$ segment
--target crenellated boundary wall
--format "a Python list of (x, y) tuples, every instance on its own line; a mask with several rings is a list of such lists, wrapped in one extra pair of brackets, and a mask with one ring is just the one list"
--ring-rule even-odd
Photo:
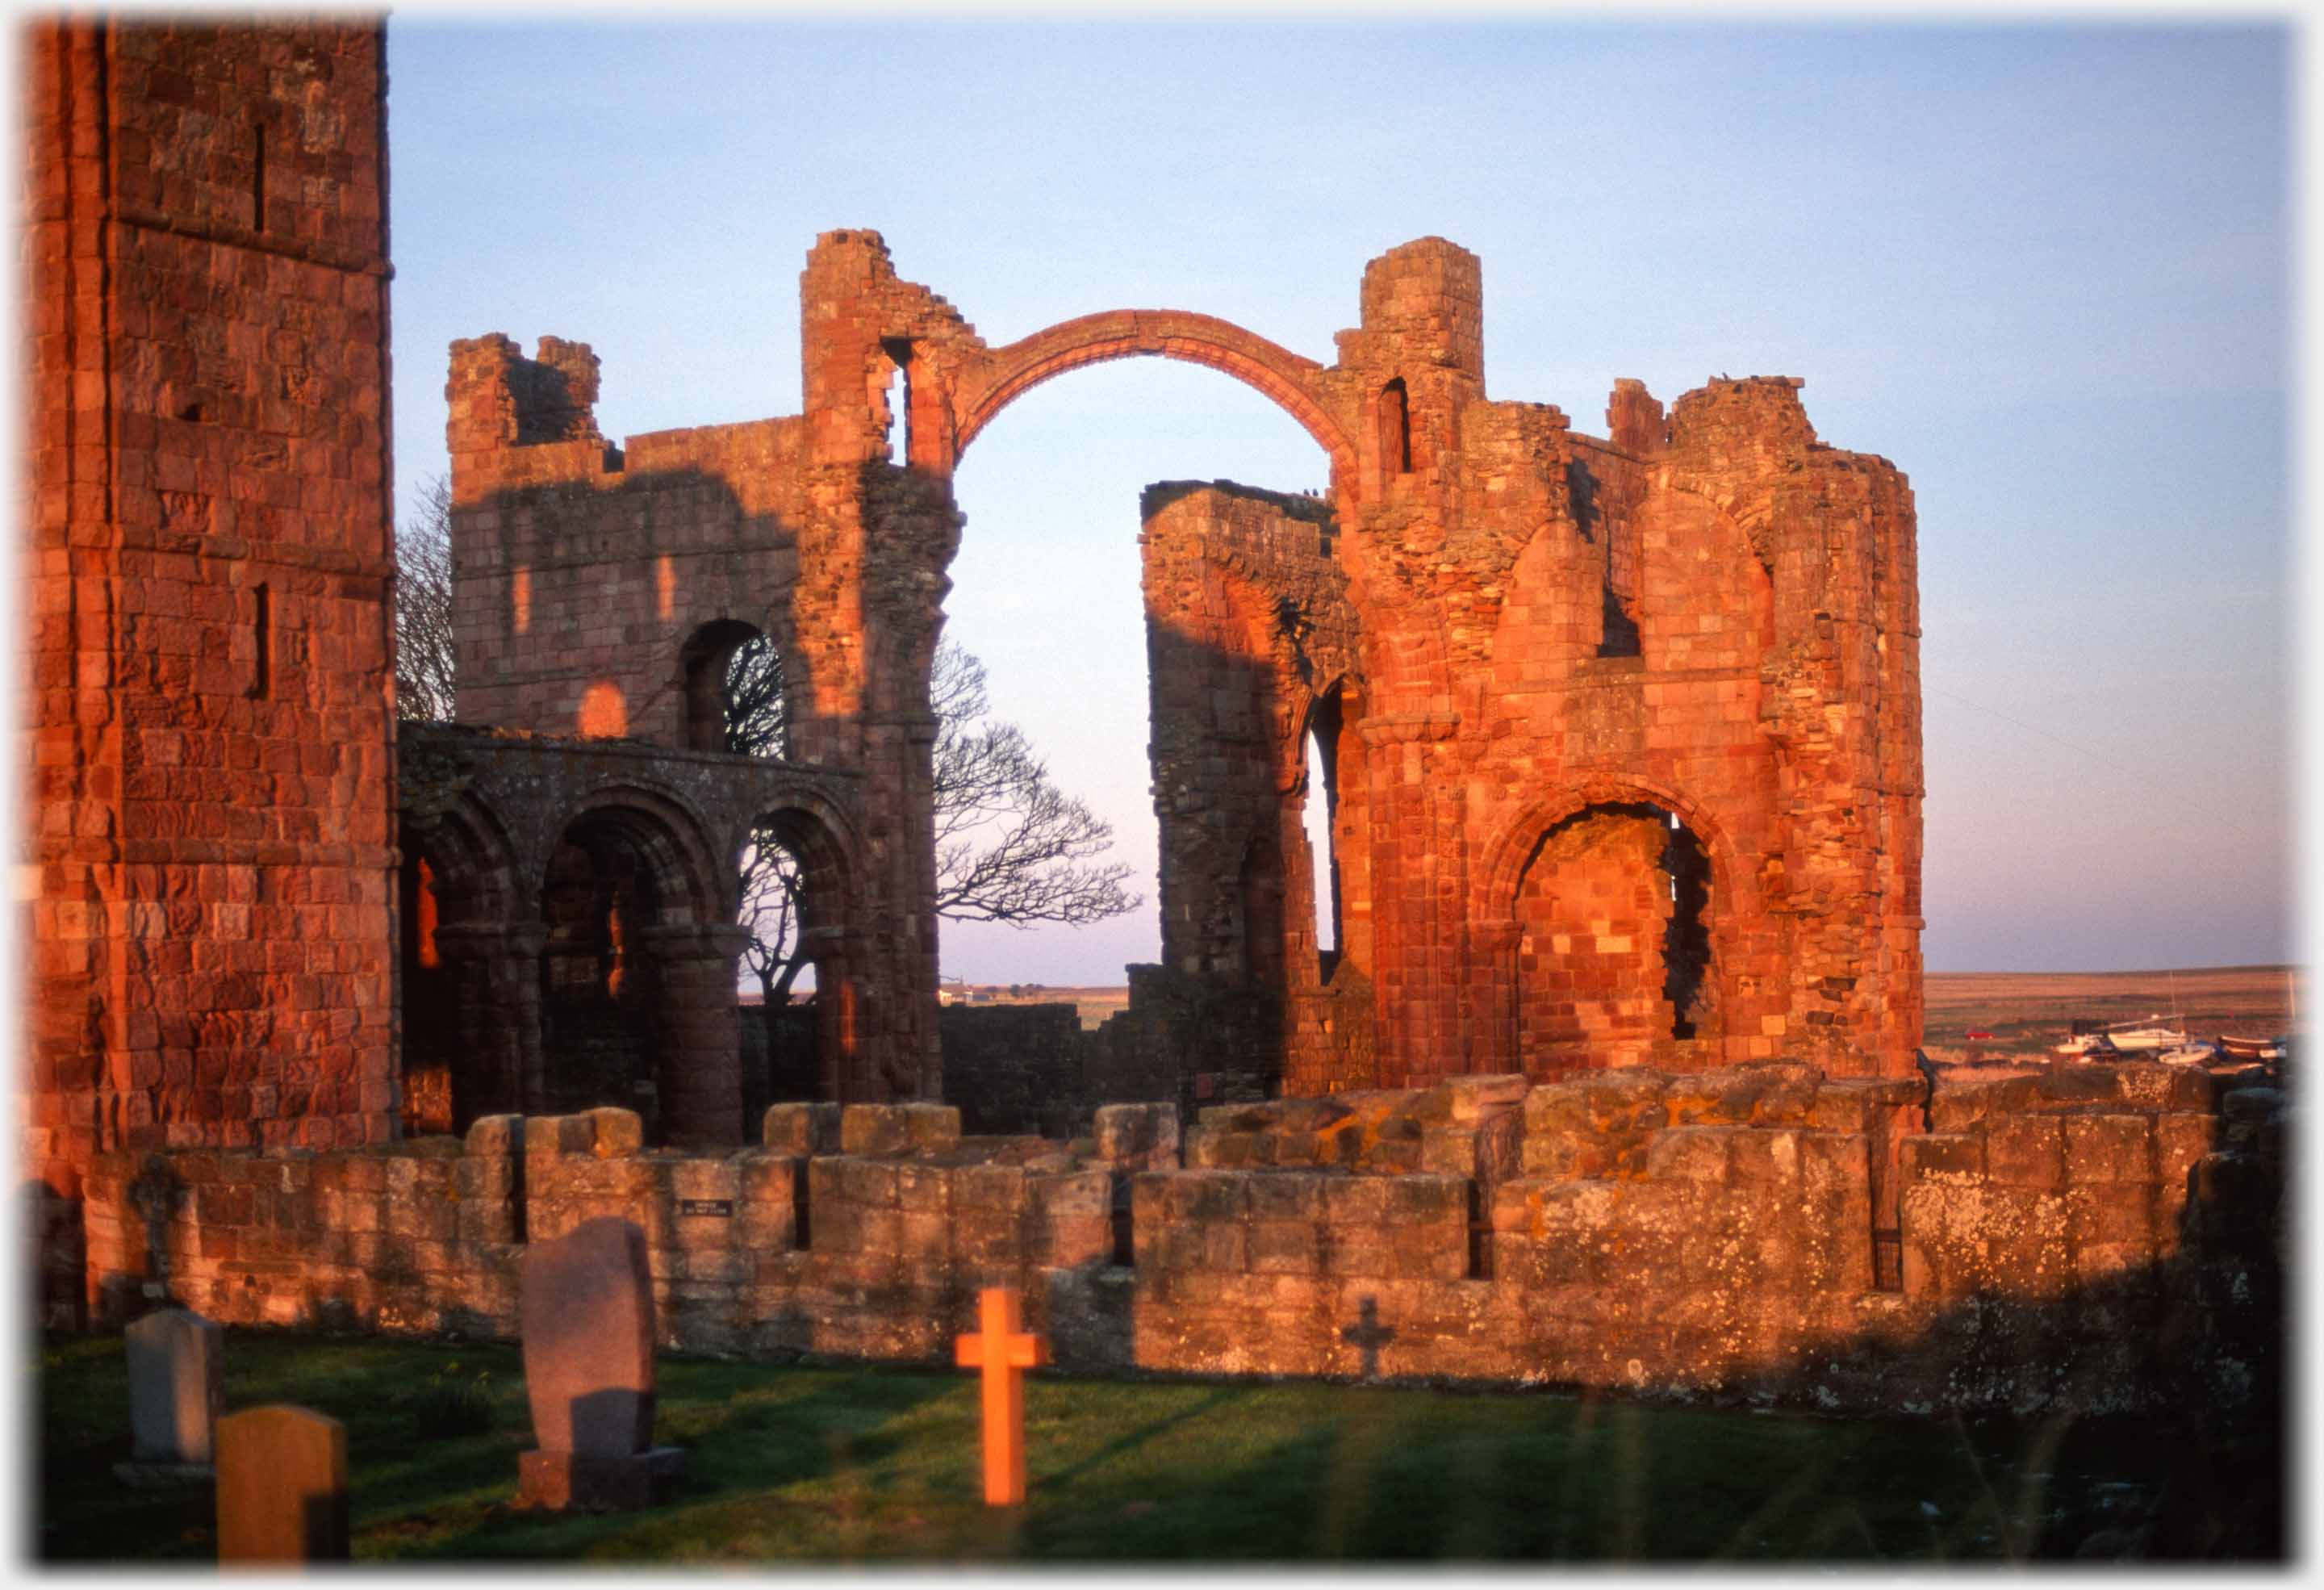
[[(110, 1322), (173, 1301), (231, 1324), (500, 1338), (516, 1335), (523, 1244), (603, 1214), (633, 1219), (646, 1233), (665, 1348), (747, 1356), (945, 1362), (982, 1284), (1017, 1284), (1064, 1371), (1417, 1380), (1781, 1400), (1850, 1411), (2140, 1408), (2171, 1397), (2248, 1395), (2278, 1349), (2282, 1095), (2153, 1064), (2118, 1063), (1970, 1085), (1827, 1078), (1803, 1064), (1750, 1065), (1682, 1076), (1632, 1069), (1538, 1086), (1515, 1077), (1457, 1077), (1432, 1087), (1210, 1108), (1183, 1140), (1170, 1105), (1109, 1105), (1087, 1139), (964, 1136), (949, 1106), (779, 1105), (766, 1114), (761, 1146), (722, 1156), (644, 1149), (632, 1112), (483, 1119), (466, 1134), (344, 1150), (108, 1154), (91, 1167), (86, 1217), (92, 1312)], [(1883, 1260), (1876, 1212), (1894, 1193), (1898, 1262)]]

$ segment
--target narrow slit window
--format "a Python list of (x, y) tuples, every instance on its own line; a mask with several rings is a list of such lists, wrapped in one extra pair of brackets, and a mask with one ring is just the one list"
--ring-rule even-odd
[(251, 228), (263, 233), (266, 226), (266, 152), (264, 129), (262, 124), (254, 121), (250, 128), (252, 168), (251, 205)]
[(1312, 859), (1314, 927), (1321, 975), (1327, 979), (1336, 960), (1336, 866), (1332, 846), (1331, 804), (1323, 752), (1316, 735), (1309, 735), (1306, 746), (1307, 784), (1302, 817)]
[(1388, 382), (1380, 393), (1379, 408), (1381, 450), (1385, 470), (1392, 474), (1408, 474), (1412, 467), (1407, 393), (1405, 382), (1400, 376)]
[(909, 462), (911, 387), (909, 371), (912, 349), (908, 341), (887, 340), (881, 345), (892, 365), (887, 390), (889, 454), (890, 462), (900, 467)]
[(271, 690), (272, 632), (271, 592), (268, 584), (262, 583), (255, 587), (254, 621), (254, 656), (250, 697), (255, 699), (268, 699)]
[(1314, 929), (1319, 980), (1328, 983), (1336, 970), (1342, 945), (1341, 864), (1336, 844), (1338, 811), (1337, 771), (1343, 707), (1337, 687), (1317, 700), (1306, 738), (1307, 781), (1303, 818), (1312, 857)]

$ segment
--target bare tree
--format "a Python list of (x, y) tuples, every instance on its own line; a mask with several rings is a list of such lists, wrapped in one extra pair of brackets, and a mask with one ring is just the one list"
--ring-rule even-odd
[(454, 716), (455, 653), (452, 627), (452, 587), (448, 485), (439, 476), (422, 487), (418, 513), (397, 529), (393, 605), (396, 699), (399, 718), (426, 721), (450, 721)]
[[(1080, 925), (1135, 911), (1141, 900), (1120, 887), (1131, 868), (1096, 861), (1112, 844), (1111, 826), (1057, 789), (1021, 731), (1011, 724), (982, 722), (990, 708), (985, 671), (974, 656), (946, 642), (933, 659), (930, 695), (938, 729), (933, 757), (937, 915), (950, 920)], [(809, 959), (801, 940), (807, 901), (798, 862), (770, 825), (759, 826), (744, 853), (741, 921), (752, 934), (743, 957), (761, 988), (770, 1043), (797, 978)], [(738, 647), (728, 663), (725, 690), (727, 748), (742, 754), (781, 755), (788, 730), (779, 655), (761, 637)]]

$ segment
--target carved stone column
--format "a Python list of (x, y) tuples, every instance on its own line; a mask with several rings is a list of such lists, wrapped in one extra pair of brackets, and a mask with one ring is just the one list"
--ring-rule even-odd
[(644, 929), (639, 935), (654, 962), (659, 996), (659, 1078), (667, 1146), (694, 1149), (733, 1149), (743, 1145), (742, 1078), (735, 970), (750, 933), (735, 923), (666, 925)]
[(456, 1068), (454, 1086), (456, 1121), (460, 1127), (484, 1114), (535, 1112), (545, 1098), (540, 1017), (540, 966), (547, 933), (540, 923), (466, 923), (438, 928), (436, 948), (449, 975), (457, 1012), (453, 1030), (461, 1035), (472, 1060)]

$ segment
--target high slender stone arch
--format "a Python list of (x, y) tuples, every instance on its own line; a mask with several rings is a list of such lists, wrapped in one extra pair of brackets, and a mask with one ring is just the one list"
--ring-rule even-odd
[(1069, 319), (991, 351), (982, 379), (954, 393), (955, 459), (1005, 405), (1042, 382), (1089, 364), (1131, 356), (1158, 356), (1216, 368), (1254, 388), (1289, 414), (1330, 456), (1335, 467), (1354, 468), (1357, 450), (1314, 389), (1323, 367), (1244, 328), (1213, 316), (1178, 310), (1114, 310)]

